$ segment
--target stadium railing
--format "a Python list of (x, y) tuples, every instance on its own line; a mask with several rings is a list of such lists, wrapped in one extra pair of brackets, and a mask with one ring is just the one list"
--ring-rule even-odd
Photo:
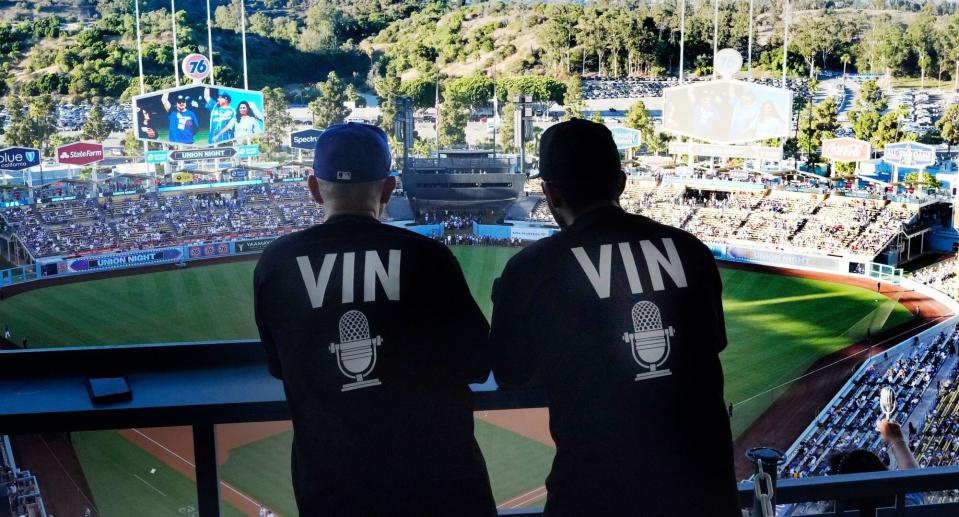
[[(285, 420), (290, 418), (281, 382), (268, 375), (263, 347), (256, 341), (237, 341), (23, 350), (0, 352), (7, 374), (0, 379), (0, 427), (6, 434), (176, 426), (193, 426), (199, 516), (218, 516), (220, 511), (215, 424)], [(776, 490), (777, 503), (788, 503), (894, 495), (903, 502), (905, 493), (959, 489), (959, 466), (903, 471), (782, 480)], [(476, 410), (493, 410), (544, 407), (546, 394), (536, 389), (503, 390), (490, 381), (474, 386)], [(134, 396), (128, 400), (104, 404), (93, 404), (86, 388), (90, 377), (124, 376)], [(933, 516), (958, 514), (959, 504), (900, 507), (882, 515)], [(752, 481), (739, 484), (740, 501), (744, 509), (753, 505), (754, 487)], [(541, 515), (541, 508), (505, 512), (501, 515)]]

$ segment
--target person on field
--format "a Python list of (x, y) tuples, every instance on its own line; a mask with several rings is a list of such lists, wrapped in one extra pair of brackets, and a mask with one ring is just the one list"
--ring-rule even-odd
[(373, 125), (349, 123), (329, 126), (317, 140), (309, 191), (325, 208), (326, 222), (277, 239), (264, 250), (254, 272), (255, 317), (271, 374), (283, 380), (293, 419), (293, 486), (300, 515), (336, 516), (451, 515), (490, 516), (496, 513), (484, 459), (473, 435), (472, 397), (468, 383), (485, 380), (489, 374), (488, 323), (471, 295), (459, 265), (448, 248), (430, 238), (377, 221), (397, 182), (390, 174), (391, 156), (385, 133)]
[(540, 145), (540, 174), (547, 203), (562, 231), (537, 242), (511, 258), (494, 286), (491, 342), (494, 376), (501, 385), (543, 384), (548, 395), (551, 433), (556, 445), (556, 454), (547, 482), (546, 516), (739, 516), (729, 417), (723, 398), (723, 374), (718, 354), (727, 346), (721, 299), (721, 279), (710, 249), (688, 233), (624, 211), (617, 203), (627, 181), (610, 131), (601, 124), (575, 119), (555, 125), (543, 133)]

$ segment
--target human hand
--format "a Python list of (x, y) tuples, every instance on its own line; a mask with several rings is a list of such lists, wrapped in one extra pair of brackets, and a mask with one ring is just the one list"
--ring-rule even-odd
[(879, 419), (876, 424), (877, 431), (880, 433), (884, 441), (888, 444), (899, 441), (905, 442), (901, 428), (898, 423), (887, 419)]

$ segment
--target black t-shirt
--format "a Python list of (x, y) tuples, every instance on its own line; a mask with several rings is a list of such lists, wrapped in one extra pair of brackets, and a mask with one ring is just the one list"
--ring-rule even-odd
[(726, 345), (721, 296), (721, 280), (710, 250), (690, 234), (611, 206), (589, 212), (564, 231), (540, 241), (513, 257), (495, 284), (491, 341), (494, 375), (503, 384), (543, 383), (548, 393), (551, 432), (558, 449), (548, 481), (547, 515), (739, 516), (733, 466), (731, 432), (723, 398), (723, 374), (718, 354)]
[(411, 515), (422, 511), (487, 516), (495, 511), (485, 464), (473, 435), (472, 396), (467, 383), (485, 379), (489, 371), (487, 342), (489, 326), (470, 293), (457, 261), (445, 246), (409, 231), (379, 223), (370, 217), (338, 216), (322, 224), (278, 239), (264, 251), (254, 274), (256, 323), (268, 356), (270, 372), (282, 380), (293, 417), (294, 435), (293, 466), (294, 490), (301, 515)]

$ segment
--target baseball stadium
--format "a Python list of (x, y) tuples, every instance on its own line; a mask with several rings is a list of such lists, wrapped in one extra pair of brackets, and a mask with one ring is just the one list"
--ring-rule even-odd
[[(282, 16), (306, 35), (316, 17), (359, 16), (366, 3), (351, 0), (349, 9), (302, 7), (294, 2), (214, 1), (213, 8), (192, 6), (172, 16), (155, 1), (95, 2), (76, 13), (58, 2), (36, 17), (55, 16), (61, 40), (27, 31), (26, 13), (0, 2), (0, 63), (14, 70), (2, 113), (6, 149), (0, 149), (0, 366), (0, 481), (9, 505), (0, 499), (0, 516), (298, 516), (291, 471), (293, 429), (281, 382), (269, 375), (254, 315), (253, 271), (263, 251), (274, 239), (324, 223), (326, 214), (307, 187), (317, 134), (334, 122), (373, 122), (389, 133), (397, 188), (380, 221), (434, 239), (451, 249), (482, 312), (491, 318), (493, 284), (513, 255), (561, 231), (538, 177), (538, 135), (564, 118), (589, 118), (610, 127), (627, 177), (620, 208), (692, 234), (710, 249), (720, 268), (727, 347), (720, 355), (742, 508), (752, 516), (839, 515), (843, 497), (895, 496), (896, 506), (877, 515), (955, 515), (959, 510), (959, 218), (956, 212), (959, 90), (941, 77), (959, 80), (959, 63), (940, 49), (902, 59), (900, 75), (874, 66), (864, 45), (889, 24), (915, 35), (931, 7), (901, 16), (852, 1), (834, 8), (759, 2), (755, 29), (751, 2), (644, 2), (632, 16), (613, 2), (496, 2), (385, 2), (387, 21), (334, 50), (296, 47), (297, 57), (319, 68), (308, 89), (278, 85), (298, 82), (255, 56), (247, 63), (247, 23), (265, 32), (250, 36), (251, 54), (280, 55)], [(484, 455), (499, 515), (541, 515), (555, 450), (544, 394), (537, 387), (502, 390), (491, 376), (473, 388), (475, 437)], [(41, 138), (22, 138), (39, 108), (16, 96), (69, 73), (60, 59), (40, 68), (39, 51), (96, 40), (91, 30), (129, 55), (129, 88), (110, 106), (68, 99), (84, 93), (71, 83), (45, 107), (53, 129)], [(616, 20), (655, 37), (656, 4), (674, 4), (710, 29), (708, 37), (689, 35), (678, 16), (662, 23), (678, 37), (659, 41), (677, 61), (616, 44), (600, 53), (588, 19)], [(787, 10), (847, 28), (864, 12), (869, 20), (849, 42), (829, 31), (833, 47), (804, 52), (816, 32)], [(880, 458), (890, 471), (831, 477), (833, 454), (861, 448)], [(428, 28), (467, 39), (473, 61), (453, 56), (442, 71), (420, 61), (440, 48)], [(905, 469), (875, 427), (882, 416), (900, 425), (919, 469)], [(194, 39), (169, 63), (154, 56), (163, 38), (176, 40), (181, 12)], [(526, 26), (579, 27), (565, 44)], [(93, 380), (118, 381), (126, 389), (97, 401)], [(27, 49), (23, 63), (7, 57), (7, 37)], [(749, 29), (720, 41), (720, 24), (746, 24)], [(906, 492), (924, 494), (920, 505), (904, 506)], [(117, 35), (102, 27), (121, 20), (129, 22)], [(929, 57), (934, 54), (940, 77), (934, 82)], [(925, 31), (953, 30), (932, 20)], [(942, 20), (959, 20), (959, 12), (942, 12)]]

